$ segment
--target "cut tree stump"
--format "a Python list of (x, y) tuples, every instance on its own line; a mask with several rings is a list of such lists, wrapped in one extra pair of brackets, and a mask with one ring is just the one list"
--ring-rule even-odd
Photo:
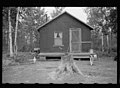
[(75, 73), (76, 73), (85, 77), (89, 77), (87, 76), (85, 76), (79, 69), (73, 59), (72, 55), (70, 53), (66, 53), (65, 56), (62, 56), (60, 65), (58, 67), (56, 70), (48, 74), (50, 78), (54, 80), (59, 79), (57, 80), (61, 79), (60, 80), (65, 77), (62, 77), (68, 75)]

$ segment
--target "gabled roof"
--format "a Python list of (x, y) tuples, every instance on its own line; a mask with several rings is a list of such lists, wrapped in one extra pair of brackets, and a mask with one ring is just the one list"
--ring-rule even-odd
[(64, 14), (67, 14), (71, 16), (80, 22), (88, 27), (92, 30), (93, 30), (93, 28), (82, 21), (77, 18), (66, 11), (64, 11), (64, 12), (55, 17), (49, 21), (45, 23), (37, 28), (38, 32), (40, 29), (40, 28), (44, 27), (44, 26), (53, 21), (59, 17)]

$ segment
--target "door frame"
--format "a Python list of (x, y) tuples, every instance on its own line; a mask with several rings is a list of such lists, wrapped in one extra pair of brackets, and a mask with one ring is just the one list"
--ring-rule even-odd
[(71, 42), (72, 38), (72, 31), (79, 30), (79, 34), (80, 42), (80, 53), (81, 51), (82, 47), (81, 49), (82, 41), (81, 42), (82, 38), (82, 34), (81, 36), (82, 32), (81, 34), (81, 28), (70, 28), (69, 31), (69, 45), (70, 53), (74, 52), (72, 50), (72, 46)]

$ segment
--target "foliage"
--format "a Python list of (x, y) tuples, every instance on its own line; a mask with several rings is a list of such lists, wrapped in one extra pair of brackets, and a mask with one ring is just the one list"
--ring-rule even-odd
[(33, 48), (34, 47), (36, 47), (36, 45), (34, 44), (38, 43), (39, 40), (37, 39), (39, 39), (37, 30), (36, 29), (41, 25), (46, 22), (46, 20), (45, 16), (46, 12), (45, 11), (43, 7), (43, 9), (40, 7), (22, 7), (21, 10), (20, 15), (21, 13), (20, 17), (22, 28), (22, 30), (25, 30), (23, 31), (25, 35), (24, 34), (24, 38), (26, 42), (25, 44), (27, 44), (29, 48), (30, 45), (30, 49), (29, 50)]
[[(46, 22), (46, 18), (45, 16), (46, 12), (45, 12), (44, 8), (38, 7), (20, 7), (19, 17), (18, 28), (18, 35), (17, 39), (18, 49), (19, 50), (23, 49), (23, 47), (27, 48), (28, 47), (30, 48), (26, 50), (30, 51), (29, 50), (33, 48), (31, 47), (38, 47), (34, 44), (38, 44), (39, 41), (37, 41), (39, 38), (37, 30), (37, 28), (41, 25)], [(9, 17), (11, 17), (12, 29), (12, 41), (14, 46), (15, 29), (16, 21), (16, 19), (17, 7), (3, 7), (3, 12), (2, 10), (3, 18), (2, 16), (3, 20), (2, 23), (3, 21), (2, 29), (3, 27), (3, 50), (8, 50), (9, 43), (9, 39), (8, 34), (9, 34), (8, 29), (8, 10), (10, 9), (11, 16)], [(49, 17), (48, 18), (49, 20)], [(32, 46), (33, 45), (35, 46)]]
[(86, 14), (87, 12), (88, 17), (87, 18), (89, 26), (90, 24), (93, 28), (101, 30), (102, 27), (102, 31), (105, 35), (108, 31), (110, 26), (114, 32), (114, 30), (118, 30), (114, 28), (117, 28), (117, 8), (115, 7), (89, 7), (85, 9)]
[(116, 7), (112, 7), (114, 8), (110, 10), (110, 13), (109, 18), (110, 20), (109, 27), (110, 25), (113, 30), (112, 31), (113, 33), (117, 33), (117, 8)]
[(11, 20), (11, 22), (13, 29), (15, 28), (16, 18), (17, 7), (3, 7), (2, 15), (4, 16), (2, 16), (3, 20), (3, 27), (2, 25), (3, 29), (8, 29), (8, 11), (10, 8), (10, 12), (11, 16), (10, 14)]
[[(16, 16), (17, 8), (15, 7), (3, 7), (3, 12), (2, 10), (3, 18), (3, 22), (2, 20), (3, 24), (2, 26), (3, 30), (2, 29), (3, 33), (3, 42), (4, 40), (3, 45), (3, 49), (4, 51), (8, 51), (9, 49), (9, 45), (10, 43), (9, 42), (11, 41), (13, 46), (14, 41), (14, 36), (15, 38), (14, 33), (15, 29), (14, 31), (16, 23)], [(13, 40), (9, 40), (9, 35), (8, 37), (9, 33), (9, 26), (10, 26), (11, 29), (10, 29), (12, 32), (12, 37), (11, 35), (12, 38), (11, 39)], [(8, 13), (10, 10), (10, 21), (11, 25), (9, 25), (9, 21), (8, 19), (9, 15)], [(12, 48), (12, 47), (11, 46), (11, 48)]]
[(51, 17), (53, 18), (60, 14), (63, 10), (65, 7), (55, 7), (55, 11), (54, 9), (52, 14), (51, 12)]
[(2, 62), (2, 66), (8, 66), (22, 64), (27, 64), (31, 63), (34, 56), (34, 55), (28, 52), (18, 52), (17, 57), (15, 60), (15, 62), (11, 57), (10, 59), (9, 54), (5, 53), (7, 54), (3, 54)]
[[(114, 35), (118, 36), (116, 35), (117, 33), (117, 8), (115, 7), (88, 7), (85, 10), (86, 15), (87, 13), (87, 21), (88, 19), (87, 24), (88, 24), (94, 28), (94, 30), (92, 32), (93, 48), (97, 50), (101, 50), (101, 47), (104, 47), (104, 50), (109, 52), (110, 49), (112, 52), (112, 46), (115, 46), (117, 43), (117, 41), (114, 42), (114, 44), (112, 44), (112, 41), (116, 40), (116, 37), (112, 36)], [(104, 46), (101, 45), (102, 34), (103, 32), (103, 36)], [(107, 36), (105, 35), (108, 35), (108, 39), (109, 38), (107, 42)], [(118, 48), (116, 47), (113, 48), (116, 50), (115, 48)]]

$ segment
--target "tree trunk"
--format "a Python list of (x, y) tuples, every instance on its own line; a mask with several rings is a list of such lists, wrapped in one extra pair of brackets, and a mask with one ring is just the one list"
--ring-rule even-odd
[(30, 51), (33, 50), (33, 32), (34, 31), (30, 30)]
[(112, 42), (112, 31), (110, 31), (110, 47), (109, 52), (111, 52)]
[[(75, 63), (72, 56), (73, 55), (67, 54), (61, 58), (61, 62), (57, 69), (49, 74), (49, 77), (53, 79), (54, 80), (59, 79), (57, 80), (64, 78), (63, 76), (67, 75), (71, 75), (69, 74), (73, 73), (71, 74), (76, 73), (80, 75), (84, 76), (86, 75), (83, 75), (83, 74), (79, 69)], [(87, 77), (88, 77), (88, 76), (87, 75)]]
[(103, 37), (104, 37), (102, 32), (102, 52), (104, 52), (104, 41)]
[(10, 57), (13, 57), (13, 53), (12, 42), (12, 35), (11, 26), (10, 13), (10, 8), (9, 10), (9, 16), (8, 14), (9, 18), (9, 45), (10, 53)]
[(108, 54), (110, 49), (109, 40), (109, 35), (106, 35), (107, 39), (107, 42), (108, 52)]
[(109, 30), (109, 54), (111, 52), (112, 42), (112, 33), (111, 28), (109, 28), (110, 32)]
[(15, 36), (14, 47), (14, 55), (17, 55), (17, 33), (18, 27), (18, 23), (19, 11), (20, 7), (17, 8), (17, 9), (16, 22), (15, 32)]

